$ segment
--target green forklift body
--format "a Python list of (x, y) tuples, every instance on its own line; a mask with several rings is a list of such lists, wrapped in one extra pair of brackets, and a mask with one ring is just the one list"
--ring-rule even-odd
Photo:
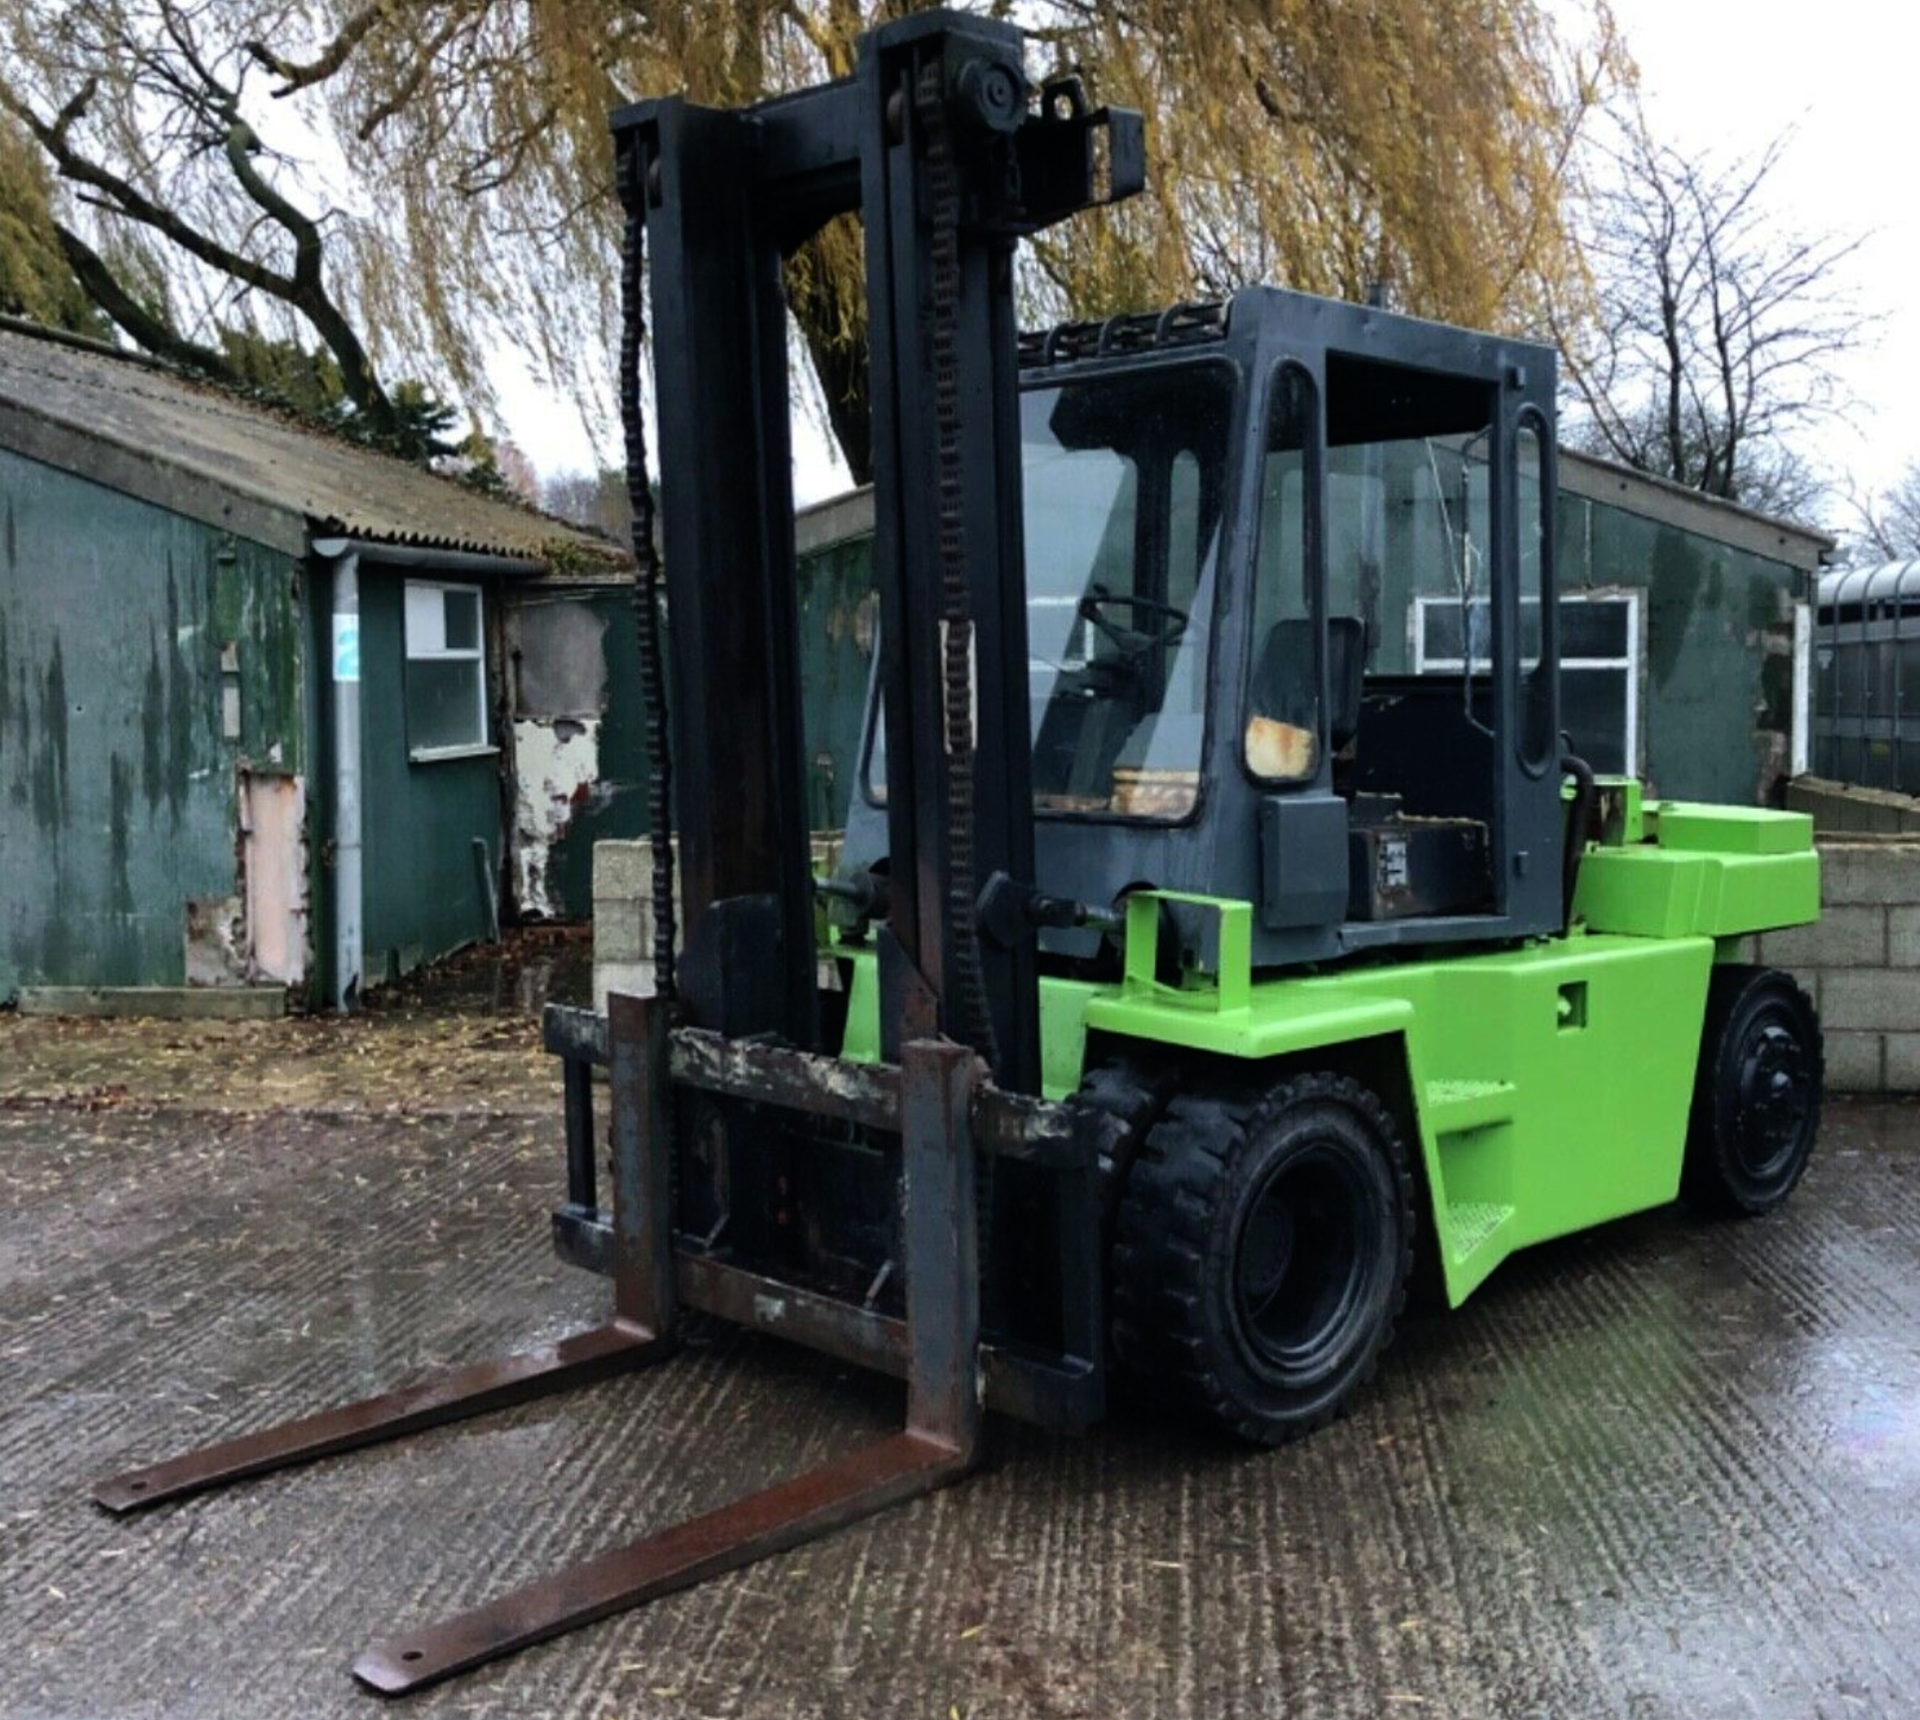
[[(1178, 892), (1137, 892), (1128, 898), (1123, 977), (1111, 983), (1043, 978), (1043, 1063), (1048, 1096), (1070, 1095), (1099, 1048), (1146, 1045), (1201, 1059), (1338, 1065), (1360, 1053), (1396, 1074), (1402, 1125), (1417, 1139), (1426, 1199), (1449, 1303), (1457, 1306), (1514, 1250), (1673, 1201), (1679, 1182), (1711, 969), (1752, 934), (1817, 918), (1820, 868), (1805, 815), (1657, 801), (1640, 804), (1635, 784), (1629, 816), (1584, 854), (1570, 931), (1473, 953), (1448, 947), (1326, 969), (1262, 975), (1249, 966), (1254, 906)], [(868, 952), (845, 947), (852, 985), (845, 1056), (878, 1057), (877, 989)], [(1214, 922), (1198, 943), (1213, 959), (1169, 984), (1159, 945), (1169, 908)]]

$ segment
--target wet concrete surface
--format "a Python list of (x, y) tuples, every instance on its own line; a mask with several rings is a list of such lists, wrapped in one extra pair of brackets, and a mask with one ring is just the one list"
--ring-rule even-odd
[[(409, 1716), (933, 1716), (1897, 1716), (1920, 1712), (1920, 1110), (1836, 1107), (1811, 1176), (1783, 1214), (1757, 1224), (1712, 1227), (1660, 1212), (1513, 1261), (1460, 1313), (1417, 1312), (1355, 1415), (1299, 1448), (1256, 1454), (1128, 1412), (1082, 1440), (996, 1427), (994, 1468), (950, 1492), (412, 1699)], [(430, 1087), (393, 1109), (220, 1108), (7, 1094), (0, 1036), (0, 1713), (10, 1717), (371, 1715), (345, 1668), (369, 1638), (452, 1611), (823, 1457), (893, 1424), (899, 1391), (770, 1341), (710, 1327), (662, 1370), (121, 1521), (86, 1503), (95, 1475), (592, 1322), (605, 1289), (551, 1259), (545, 1227), (561, 1164), (557, 1108), (450, 1109)]]

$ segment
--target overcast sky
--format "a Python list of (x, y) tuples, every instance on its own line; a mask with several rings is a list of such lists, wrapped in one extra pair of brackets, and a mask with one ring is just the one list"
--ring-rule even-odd
[(1674, 145), (1729, 156), (1758, 150), (1788, 124), (1797, 127), (1796, 139), (1779, 169), (1772, 200), (1784, 219), (1812, 230), (1873, 234), (1848, 267), (1846, 283), (1865, 308), (1884, 316), (1846, 370), (1852, 407), (1809, 442), (1807, 453), (1834, 475), (1873, 484), (1892, 478), (1920, 454), (1920, 316), (1915, 315), (1920, 273), (1920, 204), (1913, 181), (1920, 148), (1920, 101), (1915, 62), (1920, 46), (1920, 13), (1906, 0), (1826, 0), (1790, 7), (1775, 0), (1613, 0), (1613, 10), (1639, 66), (1649, 118)]
[[(1805, 451), (1832, 475), (1870, 485), (1887, 481), (1920, 454), (1920, 316), (1914, 315), (1915, 284), (1920, 282), (1920, 198), (1914, 187), (1920, 152), (1920, 11), (1906, 0), (1827, 0), (1790, 7), (1776, 0), (1613, 0), (1613, 9), (1640, 68), (1645, 102), (1657, 129), (1676, 146), (1729, 158), (1759, 149), (1789, 124), (1797, 138), (1778, 171), (1772, 198), (1783, 220), (1811, 229), (1873, 235), (1849, 266), (1846, 287), (1885, 318), (1847, 368), (1851, 408), (1807, 440)], [(590, 466), (594, 452), (571, 407), (534, 388), (523, 373), (506, 364), (499, 379), (509, 431), (545, 472)], [(796, 493), (802, 502), (831, 494), (846, 482), (824, 437), (808, 432), (796, 450)]]

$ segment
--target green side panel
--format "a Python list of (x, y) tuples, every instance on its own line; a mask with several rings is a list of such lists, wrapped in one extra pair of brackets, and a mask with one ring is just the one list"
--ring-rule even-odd
[(1583, 861), (1574, 913), (1590, 930), (1661, 938), (1692, 935), (1732, 937), (1816, 921), (1819, 914), (1819, 856), (1815, 853), (1763, 856), (1677, 854), (1642, 848), (1592, 851)]
[(1107, 991), (1087, 1004), (1086, 1024), (1099, 1032), (1241, 1058), (1262, 1058), (1388, 1036), (1403, 1042), (1448, 1294), (1456, 1306), (1512, 1250), (1669, 1201), (1675, 1196), (1713, 944), (1706, 936), (1662, 940), (1577, 934), (1507, 952), (1254, 982), (1245, 1008), (1209, 1013), (1168, 997)]
[[(1088, 1006), (1107, 989), (1087, 982), (1046, 978), (1041, 982), (1042, 1086), (1045, 1097), (1062, 1100), (1079, 1087), (1084, 1070)], [(870, 947), (840, 947), (835, 953), (850, 963), (849, 1008), (840, 1056), (854, 1062), (878, 1062), (881, 1052), (877, 963)]]
[(361, 586), (364, 973), (371, 986), (488, 934), (489, 922), (481, 872), (472, 844), (476, 837), (485, 841), (491, 866), (498, 868), (503, 816), (499, 757), (492, 754), (415, 763), (410, 759), (406, 724), (403, 577), (375, 565), (363, 564)]
[(1411, 1007), (1403, 999), (1274, 991), (1273, 987), (1256, 986), (1251, 1007), (1214, 1016), (1183, 1006), (1173, 999), (1145, 1000), (1108, 994), (1091, 1001), (1085, 1014), (1089, 1029), (1238, 1058), (1261, 1059), (1405, 1031), (1411, 1024)]
[[(1449, 1299), (1456, 1306), (1513, 1250), (1671, 1201), (1675, 1197), (1714, 945), (1710, 938), (1647, 939), (1576, 934), (1510, 951), (1253, 982), (1245, 1005), (1216, 1011), (1175, 995), (1042, 980), (1043, 1057), (1048, 1097), (1062, 1098), (1080, 1082), (1087, 1032), (1245, 1059), (1312, 1053), (1360, 1041), (1393, 1040), (1405, 1053), (1421, 1156)], [(865, 1061), (878, 1057), (877, 983), (870, 953), (854, 955), (845, 1055)]]
[(879, 994), (877, 962), (871, 946), (862, 948), (840, 948), (837, 953), (850, 962), (848, 986), (849, 1004), (841, 1052), (843, 1058), (856, 1062), (872, 1063), (880, 1061)]
[(1108, 988), (1084, 982), (1061, 979), (1045, 979), (1041, 986), (1042, 1085), (1045, 1098), (1062, 1100), (1078, 1088), (1084, 1075), (1089, 1006)]
[[(298, 566), (284, 555), (0, 449), (0, 1002), (26, 984), (177, 985), (185, 981), (185, 904), (237, 892), (237, 778), (242, 767), (305, 774), (311, 769), (303, 708), (304, 654)], [(222, 709), (231, 685), (239, 694), (239, 735), (228, 737)]]

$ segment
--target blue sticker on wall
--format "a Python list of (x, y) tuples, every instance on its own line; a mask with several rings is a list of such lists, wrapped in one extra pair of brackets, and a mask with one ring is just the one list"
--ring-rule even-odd
[(337, 682), (359, 682), (361, 678), (360, 633), (358, 613), (341, 614), (337, 613), (332, 616), (333, 632), (333, 679)]

